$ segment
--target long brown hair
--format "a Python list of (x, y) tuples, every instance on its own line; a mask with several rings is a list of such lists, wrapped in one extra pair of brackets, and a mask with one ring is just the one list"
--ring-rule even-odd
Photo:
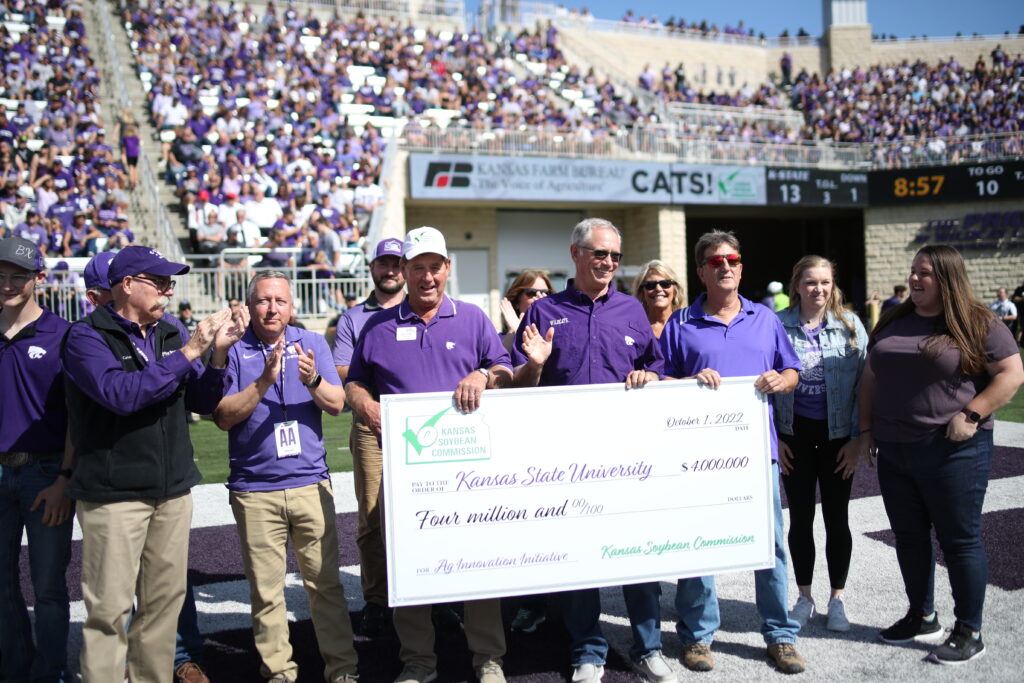
[[(990, 310), (976, 299), (972, 289), (961, 254), (953, 247), (946, 245), (929, 245), (922, 248), (915, 254), (915, 258), (921, 255), (929, 257), (939, 289), (942, 311), (936, 322), (936, 330), (925, 343), (925, 351), (936, 355), (941, 352), (943, 346), (952, 345), (960, 351), (961, 357), (960, 364), (961, 372), (966, 375), (979, 375), (986, 366), (985, 340), (993, 323), (996, 319)], [(915, 311), (916, 307), (910, 297), (884, 312), (872, 332), (872, 342), (876, 339), (878, 332), (890, 323)]]
[(831, 273), (832, 285), (830, 297), (826, 304), (826, 312), (834, 315), (849, 331), (851, 344), (855, 345), (856, 330), (845, 314), (845, 310), (842, 291), (835, 282), (836, 266), (832, 261), (824, 257), (816, 255), (808, 255), (800, 259), (794, 266), (789, 285), (790, 309), (797, 308), (800, 304), (799, 286), (804, 274), (807, 269), (819, 267), (828, 267)]
[(511, 303), (517, 314), (522, 315), (523, 311), (519, 311), (517, 305), (517, 299), (524, 290), (532, 287), (537, 278), (542, 279), (546, 284), (547, 289), (552, 293), (555, 291), (552, 283), (548, 275), (545, 271), (533, 269), (529, 269), (521, 272), (512, 283), (504, 296)]

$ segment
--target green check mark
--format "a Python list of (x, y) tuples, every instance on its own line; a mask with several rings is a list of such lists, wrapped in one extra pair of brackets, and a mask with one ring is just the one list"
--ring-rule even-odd
[(429, 420), (425, 422), (417, 432), (413, 432), (411, 429), (407, 429), (402, 435), (412, 447), (416, 450), (417, 454), (421, 453), (423, 447), (420, 443), (418, 436), (420, 432), (427, 428), (432, 427), (436, 424), (445, 413), (451, 410), (451, 406), (443, 410), (432, 416)]

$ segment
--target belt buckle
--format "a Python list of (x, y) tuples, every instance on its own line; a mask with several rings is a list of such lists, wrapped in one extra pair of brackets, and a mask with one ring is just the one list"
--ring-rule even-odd
[(30, 459), (30, 454), (26, 452), (8, 452), (6, 453), (0, 453), (0, 465), (11, 467), (18, 467), (26, 465)]

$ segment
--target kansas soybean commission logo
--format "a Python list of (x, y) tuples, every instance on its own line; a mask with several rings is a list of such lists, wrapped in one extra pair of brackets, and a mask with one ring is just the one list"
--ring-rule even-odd
[(419, 464), (486, 460), (490, 459), (491, 452), (490, 429), (481, 416), (475, 413), (467, 414), (458, 413), (450, 406), (433, 415), (429, 416), (411, 416), (406, 418), (406, 428), (402, 436), (405, 441), (406, 464)]

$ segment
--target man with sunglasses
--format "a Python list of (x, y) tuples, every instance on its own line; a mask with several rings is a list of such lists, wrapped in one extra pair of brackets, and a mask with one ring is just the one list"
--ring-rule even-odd
[[(62, 349), (74, 466), (68, 493), (78, 501), (78, 514), (83, 536), (82, 589), (87, 615), (83, 630), (81, 669), (83, 680), (107, 681), (122, 680), (126, 655), (131, 680), (169, 682), (173, 675), (176, 623), (185, 596), (189, 531), (192, 511), (190, 490), (199, 480), (186, 420), (187, 411), (211, 413), (225, 392), (225, 365), (228, 350), (244, 333), (244, 323), (225, 309), (201, 321), (195, 333), (186, 343), (178, 327), (163, 319), (175, 282), (170, 277), (188, 272), (189, 266), (170, 262), (154, 249), (129, 245), (109, 263), (108, 276), (112, 300), (70, 327)], [(130, 628), (125, 630), (134, 597), (138, 607)], [(199, 359), (212, 346), (213, 350), (208, 368)]]
[[(741, 296), (739, 290), (743, 270), (739, 241), (732, 232), (713, 231), (703, 235), (696, 244), (694, 255), (698, 277), (707, 290), (691, 306), (676, 311), (665, 326), (661, 339), (666, 375), (676, 378), (695, 379), (717, 390), (723, 376), (756, 376), (755, 389), (765, 393), (789, 393), (796, 387), (801, 364), (778, 317), (772, 311)], [(767, 654), (784, 674), (804, 671), (804, 662), (794, 647), (800, 625), (788, 616), (788, 573), (779, 490), (777, 440), (769, 401), (769, 416), (775, 525), (775, 566), (755, 572), (756, 603), (763, 622), (761, 630), (767, 645)], [(684, 666), (695, 671), (710, 671), (714, 665), (710, 644), (721, 621), (713, 576), (682, 579), (678, 582), (675, 602), (678, 615), (677, 631), (684, 645)]]
[[(558, 386), (624, 382), (628, 390), (659, 379), (663, 368), (661, 353), (642, 305), (637, 299), (616, 289), (614, 278), (622, 257), (620, 232), (610, 221), (591, 217), (574, 226), (569, 252), (577, 270), (563, 291), (536, 301), (526, 312), (517, 332), (513, 352), (516, 386)], [(596, 683), (602, 679), (609, 646), (600, 628), (601, 605), (598, 588), (561, 593), (563, 618), (571, 639), (571, 659), (574, 683)], [(636, 669), (647, 679), (655, 683), (675, 681), (677, 677), (661, 655), (659, 584), (655, 582), (622, 587), (634, 637), (630, 655)]]
[[(70, 613), (65, 573), (71, 557), (72, 509), (65, 493), (70, 475), (70, 453), (66, 448), (67, 417), (59, 347), (69, 323), (36, 303), (36, 288), (45, 282), (43, 257), (37, 245), (18, 236), (0, 240), (0, 377), (5, 395), (0, 404), (0, 579), (0, 649), (3, 653), (0, 676), (3, 681), (67, 680), (67, 647)], [(35, 596), (34, 631), (23, 597), (18, 568), (23, 532), (27, 532), (32, 584)]]

